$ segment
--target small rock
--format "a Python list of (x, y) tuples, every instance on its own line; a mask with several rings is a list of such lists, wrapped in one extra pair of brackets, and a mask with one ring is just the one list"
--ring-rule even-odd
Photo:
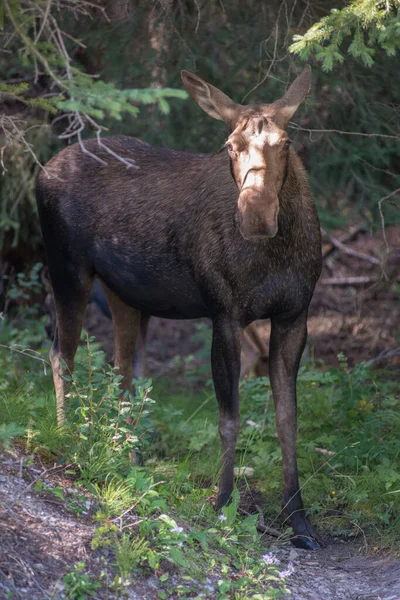
[(148, 586), (154, 589), (159, 589), (159, 582), (158, 578), (152, 576), (148, 578), (147, 581)]
[(250, 467), (242, 466), (244, 467), (235, 467), (234, 470), (234, 475), (237, 476), (244, 476), (251, 477), (254, 473), (254, 468)]
[(56, 590), (63, 591), (65, 587), (65, 585), (63, 581), (60, 580), (56, 582), (54, 586)]

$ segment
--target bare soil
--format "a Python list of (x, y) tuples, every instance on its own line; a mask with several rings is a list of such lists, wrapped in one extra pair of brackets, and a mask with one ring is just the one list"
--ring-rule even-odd
[[(28, 457), (18, 450), (12, 453), (1, 453), (0, 482), (0, 599), (37, 600), (53, 599), (60, 600), (66, 597), (63, 577), (80, 562), (85, 562), (85, 573), (89, 573), (92, 580), (99, 580), (102, 571), (101, 586), (91, 597), (97, 600), (117, 598), (110, 590), (114, 577), (113, 558), (107, 551), (93, 551), (90, 546), (96, 527), (93, 518), (95, 506), (88, 493), (78, 488), (72, 479), (64, 475), (63, 468), (56, 465), (49, 467), (42, 464), (38, 457), (30, 466)], [(125, 597), (133, 600), (158, 598), (152, 579), (135, 575), (135, 584)], [(87, 511), (79, 517), (72, 508), (76, 497), (87, 494)], [(47, 491), (36, 492), (33, 485), (40, 480), (49, 486)], [(64, 501), (49, 490), (62, 487)]]

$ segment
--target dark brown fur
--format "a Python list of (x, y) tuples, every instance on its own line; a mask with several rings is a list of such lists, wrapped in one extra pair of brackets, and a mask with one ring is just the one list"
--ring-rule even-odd
[[(126, 389), (131, 387), (131, 360), (141, 313), (170, 318), (211, 317), (213, 324), (212, 366), (215, 388), (220, 410), (220, 432), (224, 457), (219, 489), (218, 507), (227, 502), (233, 487), (234, 455), (239, 422), (240, 331), (256, 319), (271, 318), (270, 375), (276, 407), (277, 429), (282, 448), (284, 471), (284, 509), (295, 531), (295, 543), (310, 548), (317, 547), (315, 535), (305, 516), (299, 488), (296, 460), (296, 376), (306, 337), (307, 309), (322, 266), (319, 223), (303, 166), (292, 148), (267, 144), (258, 155), (267, 163), (262, 169), (264, 184), (249, 191), (247, 211), (256, 205), (257, 219), (249, 217), (244, 228), (239, 200), (244, 188), (231, 162), (244, 159), (245, 153), (229, 157), (226, 151), (212, 155), (198, 155), (155, 148), (133, 138), (121, 136), (104, 140), (108, 147), (121, 156), (134, 160), (140, 170), (129, 169), (98, 147), (95, 140), (85, 142), (86, 148), (108, 164), (102, 165), (76, 145), (66, 148), (45, 166), (52, 175), (40, 174), (37, 189), (38, 205), (57, 310), (57, 331), (51, 354), (60, 421), (63, 417), (64, 387), (60, 357), (71, 370), (84, 312), (94, 277), (102, 281), (112, 311), (116, 336), (116, 364), (121, 368)], [(200, 106), (216, 118), (224, 118), (231, 133), (245, 110), (252, 115), (262, 114), (280, 132), (309, 88), (309, 71), (299, 77), (281, 101), (253, 109), (236, 105), (217, 89), (189, 74), (184, 75), (185, 84)], [(262, 201), (273, 196), (280, 212), (262, 222)]]

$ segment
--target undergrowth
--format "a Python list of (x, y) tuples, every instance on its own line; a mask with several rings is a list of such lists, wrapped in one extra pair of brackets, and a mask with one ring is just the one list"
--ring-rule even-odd
[[(159, 380), (152, 391), (152, 380), (137, 382), (135, 397), (124, 396), (119, 389), (120, 377), (107, 364), (95, 341), (89, 338), (78, 350), (75, 375), (71, 378), (66, 426), (57, 427), (54, 392), (47, 358), (48, 344), (37, 343), (38, 326), (44, 326), (38, 315), (29, 314), (23, 322), (17, 317), (2, 323), (0, 334), (0, 444), (10, 444), (15, 437), (23, 441), (27, 453), (56, 458), (60, 464), (71, 465), (78, 482), (92, 494), (97, 529), (91, 545), (99, 553), (111, 552), (115, 575), (111, 585), (117, 597), (139, 573), (157, 577), (160, 598), (251, 598), (265, 599), (281, 597), (292, 568), (285, 570), (267, 550), (256, 528), (259, 515), (252, 500), (244, 509), (239, 503), (239, 491), (235, 490), (232, 503), (218, 514), (213, 510), (220, 459), (216, 403), (211, 383), (174, 389), (170, 381)], [(345, 538), (359, 536), (366, 545), (389, 547), (400, 539), (400, 471), (398, 466), (400, 429), (399, 399), (391, 372), (375, 371), (362, 363), (350, 370), (342, 354), (339, 368), (323, 369), (308, 365), (301, 367), (298, 380), (299, 416), (298, 458), (303, 495), (308, 512), (321, 534)], [(275, 430), (273, 402), (268, 378), (251, 378), (241, 382), (241, 430), (237, 451), (238, 485), (243, 499), (256, 496), (267, 525), (281, 530), (281, 539), (290, 538), (290, 529), (281, 521), (280, 501), (282, 473), (281, 454)], [(97, 586), (80, 563), (63, 578), (68, 598), (83, 598), (96, 593)], [(80, 517), (85, 507), (85, 496), (70, 499), (67, 507)], [(36, 483), (35, 490), (43, 493), (43, 483)], [(62, 488), (52, 491), (63, 498)]]
[[(298, 378), (299, 435), (298, 440), (298, 458), (303, 497), (308, 510), (319, 530), (329, 536), (348, 537), (362, 536), (366, 544), (382, 546), (398, 543), (400, 532), (400, 471), (398, 465), (400, 450), (400, 422), (398, 385), (393, 372), (375, 371), (362, 362), (349, 370), (345, 357), (340, 355), (340, 368), (320, 370), (306, 366), (301, 367)], [(282, 485), (282, 466), (280, 446), (276, 434), (274, 410), (269, 378), (252, 378), (241, 383), (241, 432), (239, 437), (236, 463), (239, 470), (246, 474), (242, 481), (242, 486), (261, 492), (264, 499), (264, 510), (269, 518), (269, 525), (276, 526), (280, 518), (280, 497)], [(168, 401), (156, 398), (154, 417), (158, 423), (158, 441), (161, 452), (168, 448), (171, 456), (178, 460), (186, 459), (194, 479), (206, 480), (219, 452), (219, 446), (215, 398), (211, 390), (197, 399), (198, 406), (204, 405), (193, 420), (189, 417), (183, 394), (170, 405)], [(196, 410), (192, 399), (191, 410)], [(172, 415), (171, 421), (166, 418), (168, 414)]]

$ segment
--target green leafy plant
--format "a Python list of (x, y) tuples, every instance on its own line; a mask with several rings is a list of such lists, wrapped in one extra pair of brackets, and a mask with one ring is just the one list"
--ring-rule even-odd
[(80, 363), (79, 358), (73, 376), (65, 375), (65, 379), (70, 382), (70, 391), (68, 395), (68, 403), (70, 450), (72, 458), (81, 470), (82, 478), (92, 481), (104, 480), (110, 472), (128, 473), (133, 461), (137, 459), (151, 433), (148, 419), (149, 407), (153, 402), (149, 395), (151, 388), (151, 380), (136, 384), (134, 397), (120, 389), (121, 377), (114, 368), (104, 366), (104, 353), (91, 347), (95, 339), (87, 336), (85, 360)]
[(85, 571), (85, 562), (79, 562), (63, 579), (65, 593), (67, 598), (71, 600), (86, 600), (86, 598), (95, 596), (97, 591), (100, 587), (101, 583), (90, 578), (90, 577)]
[(149, 542), (139, 537), (133, 539), (131, 535), (125, 533), (118, 538), (115, 544), (114, 548), (116, 563), (119, 572), (124, 579), (132, 577), (133, 572), (138, 568), (140, 564), (148, 558), (148, 552)]
[(29, 96), (30, 90), (30, 85), (26, 82), (19, 83), (0, 83), (0, 101), (2, 100), (2, 96), (8, 97), (10, 99), (16, 100), (33, 109), (41, 109), (53, 114), (57, 112), (54, 98), (32, 97)]
[(96, 80), (81, 72), (77, 71), (73, 81), (67, 84), (68, 97), (57, 101), (57, 108), (66, 113), (78, 112), (101, 120), (107, 117), (120, 121), (125, 113), (136, 117), (139, 112), (138, 104), (156, 104), (161, 113), (165, 115), (169, 114), (170, 110), (168, 99), (174, 98), (179, 99), (187, 99), (187, 93), (183, 90), (166, 88), (160, 89), (131, 89), (119, 90), (111, 83)]
[(25, 430), (24, 427), (18, 425), (12, 422), (8, 423), (0, 423), (0, 445), (9, 446), (14, 438), (19, 437), (23, 434)]

